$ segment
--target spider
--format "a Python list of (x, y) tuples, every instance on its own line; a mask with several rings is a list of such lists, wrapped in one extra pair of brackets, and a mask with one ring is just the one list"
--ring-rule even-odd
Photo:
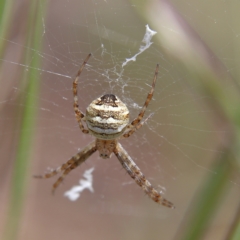
[[(135, 118), (129, 125), (129, 111), (127, 107), (116, 95), (110, 94), (106, 94), (94, 100), (86, 109), (86, 115), (79, 109), (77, 89), (79, 77), (91, 55), (90, 53), (81, 66), (73, 83), (74, 111), (80, 130), (85, 134), (92, 134), (96, 139), (79, 152), (64, 164), (48, 173), (42, 175), (34, 176), (37, 178), (49, 178), (61, 172), (61, 175), (53, 185), (52, 191), (53, 193), (68, 173), (77, 167), (89, 158), (92, 154), (98, 150), (101, 158), (106, 159), (111, 157), (113, 152), (123, 167), (127, 172), (152, 200), (159, 204), (170, 208), (174, 208), (174, 204), (165, 199), (151, 184), (146, 178), (138, 167), (119, 142), (118, 139), (127, 138), (143, 126), (150, 116), (143, 121), (142, 121), (145, 111), (149, 104), (152, 98), (158, 73), (159, 65), (157, 64), (153, 80), (151, 89), (147, 96), (146, 100), (137, 118)], [(84, 121), (87, 127), (85, 127), (83, 123)]]

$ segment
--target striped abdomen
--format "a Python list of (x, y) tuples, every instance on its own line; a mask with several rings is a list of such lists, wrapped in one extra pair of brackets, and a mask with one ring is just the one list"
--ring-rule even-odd
[(106, 94), (95, 100), (87, 107), (85, 119), (89, 130), (91, 134), (97, 138), (104, 139), (114, 139), (122, 135), (126, 127), (129, 122), (129, 111), (125, 104), (116, 96), (112, 94)]

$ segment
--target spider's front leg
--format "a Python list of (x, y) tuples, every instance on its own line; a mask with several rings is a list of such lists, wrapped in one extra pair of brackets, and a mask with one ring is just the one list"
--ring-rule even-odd
[(116, 147), (114, 151), (115, 154), (118, 159), (122, 165), (123, 167), (128, 173), (135, 181), (145, 192), (152, 200), (164, 206), (171, 208), (175, 208), (173, 204), (162, 196), (151, 184), (142, 173), (141, 171), (131, 158), (126, 151), (121, 145), (120, 143), (117, 143)]
[(53, 187), (52, 191), (53, 193), (58, 186), (63, 180), (67, 174), (78, 166), (90, 157), (97, 149), (96, 145), (96, 141), (95, 141), (91, 143), (81, 151), (74, 156), (69, 160), (61, 166), (47, 174), (43, 175), (37, 175), (33, 177), (38, 178), (49, 178), (61, 172), (62, 174), (57, 180), (54, 184)]

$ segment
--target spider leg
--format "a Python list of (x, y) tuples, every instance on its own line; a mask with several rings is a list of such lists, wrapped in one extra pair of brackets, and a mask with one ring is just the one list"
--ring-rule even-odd
[(73, 82), (73, 89), (74, 103), (73, 105), (75, 113), (75, 116), (79, 125), (80, 130), (84, 133), (87, 134), (89, 133), (88, 129), (85, 128), (81, 121), (84, 117), (85, 116), (81, 110), (79, 109), (78, 100), (77, 90), (78, 82), (79, 77), (91, 55), (92, 54), (89, 54), (83, 63), (78, 72), (74, 81)]
[(171, 208), (175, 208), (173, 204), (169, 201), (164, 198), (163, 197), (151, 184), (146, 178), (138, 167), (131, 158), (126, 151), (121, 145), (120, 143), (117, 143), (116, 147), (114, 151), (115, 154), (118, 159), (122, 165), (123, 167), (128, 173), (135, 181), (145, 192), (153, 201), (167, 207)]
[(81, 151), (74, 156), (69, 160), (61, 166), (47, 174), (43, 175), (37, 175), (33, 177), (38, 178), (49, 178), (61, 172), (62, 172), (62, 174), (54, 184), (53, 187), (53, 191), (52, 189), (53, 193), (58, 186), (63, 180), (66, 175), (72, 170), (78, 166), (85, 161), (89, 157), (97, 150), (96, 143), (96, 141), (94, 141), (87, 146)]
[(133, 133), (139, 129), (152, 117), (153, 113), (151, 113), (147, 118), (134, 127), (130, 130), (126, 132), (122, 135), (122, 137), (127, 138), (133, 134)]
[(142, 126), (142, 125), (136, 129), (135, 125), (136, 127), (139, 124), (143, 117), (145, 113), (146, 109), (148, 106), (150, 101), (151, 101), (155, 87), (157, 77), (159, 68), (159, 64), (157, 64), (156, 68), (155, 73), (152, 84), (152, 87), (150, 91), (147, 96), (146, 100), (137, 118), (136, 118), (127, 126), (126, 131), (131, 130), (129, 131), (133, 131), (130, 129), (134, 128), (135, 130), (128, 136), (127, 133), (123, 135), (125, 138), (130, 136), (133, 133)]
[(62, 174), (53, 185), (52, 191), (54, 194), (54, 192), (58, 186), (63, 180), (67, 174), (85, 161), (95, 152), (96, 152), (97, 148), (96, 145), (96, 141), (94, 141), (87, 146), (81, 151), (74, 156), (67, 162), (68, 166), (68, 167), (63, 170)]
[(37, 178), (50, 178), (54, 176), (68, 168), (72, 163), (72, 157), (71, 159), (67, 161), (67, 162), (63, 164), (59, 167), (43, 175), (35, 175), (32, 177)]

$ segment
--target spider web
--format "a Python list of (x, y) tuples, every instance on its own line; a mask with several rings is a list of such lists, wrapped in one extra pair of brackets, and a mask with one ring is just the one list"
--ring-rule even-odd
[[(83, 135), (79, 129), (73, 112), (72, 81), (84, 59), (91, 52), (92, 56), (81, 75), (78, 88), (79, 105), (83, 113), (92, 100), (106, 93), (116, 94), (129, 108), (132, 120), (140, 111), (149, 92), (157, 62), (160, 67), (153, 99), (147, 109), (145, 117), (154, 114), (139, 131), (121, 143), (151, 183), (177, 206), (189, 202), (196, 189), (207, 175), (216, 173), (211, 168), (215, 156), (221, 152), (218, 147), (227, 132), (213, 121), (214, 109), (206, 103), (209, 95), (198, 91), (198, 83), (189, 83), (192, 77), (189, 72), (183, 70), (178, 62), (165, 53), (157, 38), (158, 32), (150, 23), (140, 20), (136, 12), (138, 6), (125, 1), (88, 1), (63, 0), (49, 2), (48, 14), (42, 18), (43, 31), (41, 40), (44, 45), (42, 52), (36, 52), (41, 57), (42, 65), (39, 70), (41, 74), (40, 93), (37, 97), (38, 105), (33, 107), (37, 109), (36, 124), (32, 157), (32, 167), (29, 173), (30, 191), (38, 196), (28, 201), (33, 205), (38, 204), (43, 211), (39, 212), (39, 223), (44, 228), (62, 214), (68, 215), (65, 220), (58, 220), (57, 225), (66, 224), (66, 219), (70, 219), (75, 223), (81, 219), (94, 217), (103, 219), (102, 226), (111, 219), (119, 224), (122, 220), (131, 217), (130, 224), (135, 218), (143, 220), (142, 224), (149, 219), (149, 230), (156, 219), (168, 225), (173, 217), (179, 218), (184, 208), (173, 212), (155, 205), (144, 194), (121, 167), (115, 156), (108, 160), (100, 159), (97, 153), (90, 157), (87, 162), (72, 172), (58, 189), (53, 198), (50, 193), (51, 187), (55, 179), (37, 181), (30, 178), (34, 174), (43, 173), (47, 167), (56, 168), (78, 152), (92, 140), (91, 136)], [(21, 35), (5, 39), (8, 51), (2, 60), (3, 72), (0, 106), (3, 112), (0, 117), (1, 125), (4, 129), (0, 134), (2, 139), (2, 155), (13, 162), (15, 149), (17, 144), (13, 139), (22, 131), (28, 131), (20, 128), (13, 110), (24, 108), (18, 97), (30, 94), (16, 76), (18, 71), (30, 69), (36, 50), (22, 44)], [(207, 3), (182, 1), (175, 1), (176, 6), (184, 17), (214, 51), (226, 68), (222, 74), (234, 74), (236, 70), (234, 53), (230, 47), (233, 42), (237, 40), (239, 33), (236, 26), (227, 20), (230, 13), (226, 3), (211, 1)], [(64, 193), (77, 184), (83, 178), (84, 172), (92, 168), (92, 191), (83, 191), (78, 199), (73, 203), (64, 197)], [(20, 60), (20, 52), (26, 50), (32, 53), (32, 57), (27, 64)], [(34, 212), (33, 207), (26, 216), (26, 222), (30, 219)], [(232, 185), (239, 185), (239, 178), (231, 178)], [(231, 81), (227, 81), (229, 94), (234, 85)], [(45, 233), (38, 229), (40, 239), (46, 239)], [(48, 220), (44, 219), (47, 211), (50, 215)], [(166, 236), (170, 236), (170, 230), (166, 230)], [(3, 163), (6, 169), (9, 163)], [(48, 228), (47, 232), (51, 234), (52, 230)], [(37, 199), (42, 202), (33, 203)], [(113, 227), (112, 233), (117, 230)], [(69, 224), (68, 229), (73, 229)], [(59, 213), (59, 209), (65, 210)]]

